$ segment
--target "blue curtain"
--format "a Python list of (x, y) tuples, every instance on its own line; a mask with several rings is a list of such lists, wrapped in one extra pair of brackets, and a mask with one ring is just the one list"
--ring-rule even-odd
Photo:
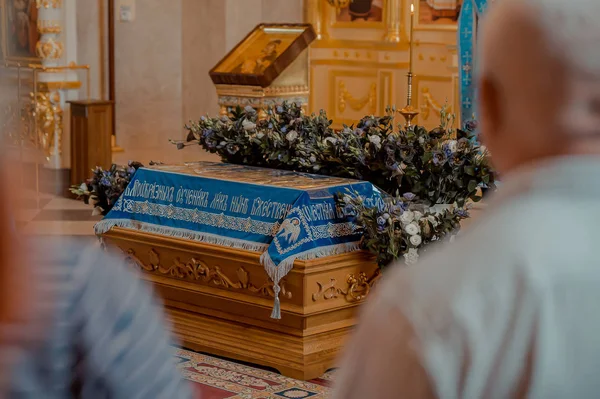
[(477, 95), (474, 79), (475, 72), (477, 65), (475, 58), (478, 22), (481, 16), (486, 11), (488, 0), (464, 0), (459, 19), (457, 33), (457, 38), (459, 61), (460, 99), (461, 120), (463, 123), (472, 119), (476, 113)]

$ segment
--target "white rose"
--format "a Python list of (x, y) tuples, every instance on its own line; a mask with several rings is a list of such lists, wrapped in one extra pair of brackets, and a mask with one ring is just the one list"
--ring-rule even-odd
[(434, 226), (432, 227), (437, 227), (439, 224), (437, 220), (434, 216), (430, 215), (425, 218)]
[(298, 133), (294, 130), (293, 130), (288, 133), (287, 132), (286, 139), (291, 143), (292, 143), (297, 139), (298, 135)]
[(332, 143), (330, 144), (335, 145), (337, 143), (337, 139), (333, 137), (328, 137), (323, 140), (323, 141), (325, 145), (328, 143)]
[(422, 135), (418, 140), (419, 144), (423, 145), (425, 141), (425, 139)]
[(423, 214), (422, 213), (418, 211), (414, 211), (414, 217), (416, 221), (419, 221), (423, 216)]
[(414, 213), (411, 211), (406, 211), (400, 215), (400, 220), (403, 224), (407, 224), (411, 223), (414, 219)]
[(418, 260), (419, 255), (418, 254), (418, 250), (415, 248), (410, 248), (407, 253), (404, 254), (405, 262), (407, 265), (411, 265), (416, 263)]
[(256, 138), (261, 139), (264, 137), (264, 133), (260, 132), (256, 134)]
[(379, 148), (381, 145), (381, 138), (380, 136), (370, 135), (369, 138), (369, 142), (373, 144), (376, 148)]
[(246, 131), (250, 131), (255, 129), (256, 128), (256, 124), (248, 120), (244, 120), (242, 123), (243, 129)]
[(414, 247), (419, 246), (422, 242), (421, 236), (419, 235), (414, 235), (410, 237), (410, 242)]
[(405, 226), (405, 229), (406, 233), (412, 236), (417, 235), (420, 233), (420, 227), (414, 222)]
[(453, 153), (457, 151), (457, 148), (458, 144), (456, 140), (448, 140), (447, 143), (449, 148)]

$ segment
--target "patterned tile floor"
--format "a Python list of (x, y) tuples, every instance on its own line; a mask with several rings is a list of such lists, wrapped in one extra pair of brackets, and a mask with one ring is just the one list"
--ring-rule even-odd
[[(266, 399), (299, 398), (324, 399), (329, 396), (332, 373), (329, 373), (319, 379), (307, 382), (294, 380), (266, 370), (178, 348), (175, 353), (178, 368), (186, 378), (192, 382), (201, 399)], [(46, 236), (89, 236), (90, 245), (96, 245), (97, 241), (93, 234), (93, 226), (101, 217), (92, 216), (92, 207), (79, 201), (42, 194), (36, 196), (32, 193), (28, 193), (18, 203), (19, 207), (15, 216), (18, 229), (27, 234)]]

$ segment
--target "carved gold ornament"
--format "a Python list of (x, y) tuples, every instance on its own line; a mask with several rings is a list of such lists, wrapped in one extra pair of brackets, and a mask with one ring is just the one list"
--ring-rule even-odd
[(372, 114), (376, 113), (377, 88), (375, 83), (372, 83), (367, 94), (363, 98), (359, 99), (354, 98), (347, 90), (346, 85), (344, 81), (340, 81), (339, 85), (338, 108), (340, 112), (344, 112), (346, 110), (346, 106), (349, 105), (351, 109), (358, 111), (362, 110), (365, 106), (369, 105), (369, 112)]
[(61, 8), (62, 6), (62, 0), (36, 0), (36, 6), (38, 9), (43, 7), (47, 9), (51, 7), (52, 8), (56, 9), (57, 8)]
[(349, 6), (352, 0), (328, 0), (326, 1), (330, 4), (329, 5), (337, 9), (338, 11)]
[(61, 59), (63, 52), (63, 44), (51, 37), (47, 37), (39, 41), (36, 45), (36, 51), (38, 56), (43, 60), (52, 60)]
[(38, 20), (37, 25), (38, 30), (40, 34), (44, 35), (45, 34), (58, 34), (62, 32), (62, 29), (60, 21), (44, 20)]
[[(60, 105), (60, 96), (59, 92), (38, 92), (37, 96), (30, 92), (33, 108), (33, 112), (36, 124), (39, 141), (47, 156), (56, 155), (57, 149), (59, 154), (61, 153), (63, 124), (63, 111)], [(57, 141), (57, 147), (55, 147), (55, 141)]]
[[(210, 266), (194, 258), (191, 259), (187, 262), (181, 262), (179, 258), (176, 258), (170, 267), (166, 267), (161, 264), (159, 254), (153, 249), (148, 250), (148, 257), (149, 261), (147, 265), (137, 257), (133, 249), (129, 249), (126, 253), (129, 260), (143, 270), (148, 272), (171, 276), (180, 279), (199, 281), (212, 285), (229, 289), (246, 290), (254, 294), (274, 298), (273, 282), (268, 280), (258, 288), (249, 282), (249, 273), (243, 267), (239, 267), (236, 272), (236, 276), (238, 281), (234, 281), (224, 274), (219, 266)], [(280, 296), (288, 299), (292, 299), (292, 293), (286, 289), (286, 285), (284, 279), (279, 284), (281, 289)]]
[(346, 280), (347, 288), (345, 289), (337, 287), (337, 280), (333, 278), (327, 284), (317, 283), (319, 287), (319, 292), (313, 293), (312, 298), (315, 302), (321, 299), (329, 300), (338, 298), (339, 295), (343, 295), (348, 302), (359, 302), (365, 299), (369, 294), (371, 289), (381, 277), (381, 273), (378, 269), (371, 278), (367, 277), (366, 273), (360, 272), (357, 277), (353, 274), (348, 275)]

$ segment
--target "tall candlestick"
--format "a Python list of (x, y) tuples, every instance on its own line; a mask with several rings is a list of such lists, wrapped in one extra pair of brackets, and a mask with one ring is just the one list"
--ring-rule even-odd
[(414, 4), (411, 3), (411, 9), (410, 7), (411, 12), (410, 21), (410, 41), (409, 60), (409, 72), (412, 73), (413, 71), (413, 38), (414, 18)]
[(407, 103), (405, 107), (398, 112), (405, 118), (406, 122), (404, 126), (407, 129), (411, 128), (412, 124), (412, 121), (419, 113), (416, 108), (412, 104), (412, 89), (413, 67), (413, 41), (414, 19), (414, 4), (411, 3), (411, 7), (410, 34), (409, 63), (409, 70), (407, 76), (407, 81), (408, 85), (407, 90)]

